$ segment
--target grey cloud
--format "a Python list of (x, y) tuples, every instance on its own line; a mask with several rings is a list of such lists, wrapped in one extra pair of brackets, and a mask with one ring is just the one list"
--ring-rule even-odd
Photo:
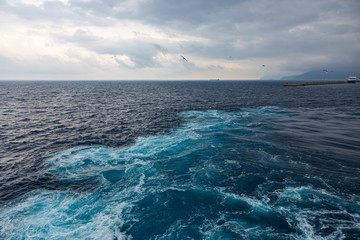
[(154, 44), (154, 47), (158, 50), (160, 51), (158, 52), (167, 53), (168, 51), (168, 49), (167, 48), (162, 46), (158, 44)]
[(223, 30), (234, 29), (235, 25), (243, 25), (246, 30), (251, 28), (255, 31), (266, 30), (282, 30), (298, 25), (316, 21), (322, 15), (328, 13), (332, 15), (343, 14), (356, 16), (360, 4), (355, 1), (345, 1), (349, 4), (339, 3), (336, 1), (315, 1), (310, 0), (296, 1), (277, 0), (273, 1), (265, 0), (254, 1), (246, 0), (241, 1), (237, 0), (219, 1), (200, 0), (188, 1), (166, 0), (154, 0), (142, 1), (137, 5), (129, 7), (129, 1), (101, 0), (70, 0), (68, 5), (55, 1), (46, 2), (40, 7), (24, 4), (6, 4), (5, 10), (16, 14), (20, 17), (29, 18), (43, 18), (53, 21), (57, 21), (65, 19), (70, 20), (77, 20), (81, 19), (95, 24), (98, 21), (103, 22), (105, 18), (111, 18), (121, 20), (132, 20), (149, 24), (161, 27), (175, 27), (182, 30), (191, 32), (200, 30), (201, 34), (206, 34), (210, 29), (212, 34), (216, 29), (219, 33)]
[(146, 20), (155, 23), (164, 25), (168, 24), (172, 25), (173, 24), (178, 25), (184, 24), (187, 26), (191, 26), (196, 27), (196, 25), (208, 24), (214, 22), (221, 20), (219, 18), (226, 9), (230, 9), (235, 6), (239, 5), (242, 1), (208, 1), (204, 0), (192, 1), (161, 0), (160, 0), (154, 0), (150, 1), (146, 1), (143, 6), (140, 14), (144, 15)]
[(82, 24), (86, 23), (99, 26), (103, 26), (109, 24), (109, 21), (106, 17), (106, 11), (103, 15), (97, 14), (101, 12), (97, 10), (98, 5), (91, 5), (94, 7), (87, 9), (85, 9), (78, 5), (70, 3), (66, 4), (60, 1), (45, 1), (41, 6), (34, 5), (18, 2), (13, 3), (5, 0), (2, 4), (3, 5), (0, 11), (1, 11), (15, 15), (20, 18), (25, 19), (31, 21), (35, 20), (39, 21), (50, 22), (57, 24), (68, 22)]
[[(354, 26), (355, 20), (351, 23), (346, 23), (339, 25), (335, 22), (329, 22), (326, 28), (317, 22), (327, 16), (333, 17), (340, 13), (350, 13), (354, 7), (359, 9), (360, 4), (353, 1), (348, 5), (334, 1), (255, 1), (243, 1), (221, 2), (197, 1), (190, 4), (186, 2), (176, 3), (165, 1), (149, 1), (141, 13), (148, 22), (165, 27), (174, 27), (188, 33), (210, 39), (212, 43), (199, 45), (195, 43), (183, 44), (185, 53), (195, 54), (211, 58), (225, 58), (230, 55), (237, 59), (258, 58), (269, 58), (273, 57), (287, 59), (297, 58), (302, 55), (312, 56), (329, 55), (329, 58), (337, 59), (336, 54), (342, 54), (335, 50), (344, 51), (338, 48), (357, 45), (356, 41), (346, 38), (344, 34), (359, 33), (359, 24)], [(308, 25), (313, 27), (313, 31), (289, 32), (293, 27)], [(233, 48), (237, 40), (241, 40), (245, 43), (243, 48)], [(358, 15), (354, 13), (350, 15), (339, 16), (345, 18), (356, 18), (360, 22)], [(154, 6), (163, 6), (158, 9)], [(352, 56), (356, 53), (348, 53)]]
[(129, 56), (131, 60), (135, 63), (135, 67), (137, 68), (154, 67), (158, 63), (154, 63), (153, 56), (160, 52), (165, 53), (169, 50), (157, 43), (145, 40), (115, 40), (103, 38), (94, 35), (89, 32), (79, 29), (71, 36), (63, 35), (57, 35), (57, 38), (63, 41), (69, 41), (75, 43), (79, 46), (88, 50), (93, 51), (99, 54), (118, 55), (125, 55)]
[(168, 50), (160, 45), (152, 42), (133, 40), (124, 40), (120, 41), (110, 41), (98, 42), (97, 44), (89, 45), (88, 48), (100, 54), (122, 55), (126, 55), (130, 57), (131, 61), (135, 62), (135, 68), (158, 67), (160, 66), (158, 62), (154, 61), (153, 57), (160, 53), (167, 53)]
[(86, 43), (100, 41), (104, 40), (101, 37), (97, 36), (96, 36), (90, 32), (82, 29), (77, 29), (75, 33), (74, 34), (70, 36), (62, 35), (63, 36), (57, 35), (64, 40), (69, 41), (80, 43)]
[(69, 17), (69, 13), (72, 11), (67, 11), (65, 5), (61, 2), (47, 2), (42, 6), (37, 6), (29, 4), (21, 3), (17, 2), (13, 3), (9, 3), (9, 1), (5, 1), (2, 9), (0, 10), (10, 13), (14, 14), (21, 18), (29, 20), (34, 20), (41, 19), (53, 21), (66, 17)]

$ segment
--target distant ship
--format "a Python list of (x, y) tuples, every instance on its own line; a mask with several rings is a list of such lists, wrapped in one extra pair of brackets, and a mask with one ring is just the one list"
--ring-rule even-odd
[(347, 81), (349, 83), (355, 83), (357, 81), (357, 77), (355, 76), (350, 76)]
[(216, 79), (208, 79), (211, 81), (217, 81), (221, 79), (218, 78)]

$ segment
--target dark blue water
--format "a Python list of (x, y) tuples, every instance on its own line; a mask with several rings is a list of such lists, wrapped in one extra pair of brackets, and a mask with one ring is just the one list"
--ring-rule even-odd
[(360, 84), (329, 85), (288, 88), (276, 81), (138, 82), (0, 82), (0, 239), (360, 239)]

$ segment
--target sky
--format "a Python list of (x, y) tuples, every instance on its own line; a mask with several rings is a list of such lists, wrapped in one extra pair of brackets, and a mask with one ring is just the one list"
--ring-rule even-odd
[(316, 70), (352, 70), (360, 68), (360, 0), (354, 0), (191, 0), (0, 0), (0, 80), (191, 80), (224, 79), (235, 80), (278, 79), (284, 76), (294, 75)]

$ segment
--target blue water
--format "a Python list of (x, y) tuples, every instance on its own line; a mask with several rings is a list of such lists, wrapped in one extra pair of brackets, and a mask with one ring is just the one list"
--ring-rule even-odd
[(1, 136), (2, 146), (0, 168), (0, 237), (6, 239), (360, 239), (360, 85), (337, 85), (284, 88), (281, 82), (240, 82), (62, 82), (58, 83), (42, 82), (1, 82)]

